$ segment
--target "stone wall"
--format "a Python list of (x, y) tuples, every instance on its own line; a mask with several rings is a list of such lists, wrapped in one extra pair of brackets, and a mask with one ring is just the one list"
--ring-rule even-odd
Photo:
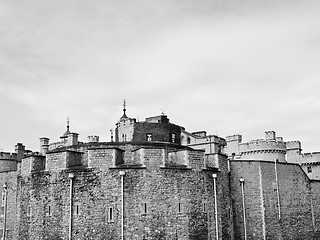
[[(21, 176), (18, 196), (20, 219), (19, 239), (67, 239), (69, 227), (70, 195), (70, 180), (67, 176), (70, 172), (74, 173), (72, 232), (73, 239), (115, 239), (120, 237), (121, 223), (121, 178), (119, 172), (124, 170), (124, 227), (125, 239), (192, 239), (197, 240), (215, 238), (217, 232), (220, 239), (232, 239), (231, 208), (226, 156), (222, 155), (217, 158), (222, 171), (218, 173), (216, 168), (207, 168), (204, 164), (204, 152), (197, 150), (177, 150), (158, 147), (143, 147), (127, 144), (113, 148), (109, 146), (89, 148), (83, 157), (88, 157), (89, 168), (70, 166), (62, 167), (66, 157), (67, 151), (47, 154), (47, 171), (37, 171)], [(217, 207), (218, 231), (216, 231), (216, 217), (213, 178), (212, 173), (217, 173)], [(124, 161), (116, 160), (116, 152), (122, 152), (121, 157)], [(169, 154), (174, 154), (174, 160), (168, 161)]]
[(3, 198), (3, 187), (6, 182), (7, 188), (7, 200), (6, 223), (5, 227), (6, 231), (6, 239), (9, 240), (13, 240), (17, 239), (19, 223), (19, 218), (18, 214), (16, 210), (17, 196), (17, 173), (14, 171), (7, 171), (9, 172), (4, 172), (0, 173), (0, 192), (1, 196), (0, 203), (1, 201), (0, 210), (0, 237), (4, 236), (3, 235), (4, 219), (4, 208), (5, 202)]
[(240, 177), (244, 179), (244, 190), (246, 217), (247, 233), (247, 239), (316, 239), (312, 221), (313, 222), (311, 202), (310, 181), (299, 165), (282, 163), (267, 162), (255, 161), (231, 161), (231, 184), (232, 198), (234, 205), (234, 209), (235, 239), (244, 239), (244, 223), (242, 203), (242, 196), (241, 185), (239, 181)]

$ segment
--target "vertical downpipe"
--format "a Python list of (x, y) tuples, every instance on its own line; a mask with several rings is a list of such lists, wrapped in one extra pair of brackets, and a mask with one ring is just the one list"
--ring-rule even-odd
[(277, 159), (275, 159), (275, 173), (277, 193), (277, 198), (278, 214), (278, 218), (280, 221), (281, 217), (281, 211), (280, 198), (279, 187), (278, 180), (277, 165)]
[(69, 210), (69, 238), (67, 239), (72, 240), (72, 224), (73, 208), (73, 185), (74, 177), (74, 173), (69, 173), (69, 176), (68, 177), (70, 181), (69, 204), (70, 209)]
[(244, 239), (247, 240), (247, 233), (246, 220), (246, 216), (245, 201), (244, 185), (244, 180), (243, 178), (240, 178), (239, 182), (240, 181), (242, 196), (242, 202), (243, 214), (244, 230)]
[(3, 198), (4, 202), (5, 203), (2, 203), (4, 208), (4, 212), (3, 214), (4, 218), (3, 223), (3, 229), (2, 240), (5, 240), (6, 238), (6, 228), (7, 212), (7, 183), (4, 183), (3, 188), (4, 200)]
[(124, 171), (120, 171), (119, 173), (121, 178), (121, 240), (125, 239), (124, 238), (124, 177), (125, 173)]
[(315, 221), (315, 219), (313, 206), (312, 194), (311, 196), (311, 207), (312, 221), (314, 230), (316, 230)]
[(216, 185), (217, 174), (212, 174), (214, 186), (214, 191), (215, 207), (215, 222), (216, 236), (216, 240), (220, 239), (219, 238), (219, 234), (218, 221), (218, 214), (217, 193), (217, 183)]

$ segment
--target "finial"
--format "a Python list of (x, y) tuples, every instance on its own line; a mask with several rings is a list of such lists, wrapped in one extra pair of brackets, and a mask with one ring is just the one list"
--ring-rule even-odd
[(123, 110), (125, 115), (126, 109), (126, 100), (124, 99), (123, 108), (124, 106)]
[(70, 125), (69, 117), (68, 115), (67, 120), (67, 131), (69, 131), (70, 126), (69, 123)]
[(124, 98), (123, 109), (123, 117), (122, 115), (121, 119), (127, 119), (128, 117), (126, 115), (126, 101)]

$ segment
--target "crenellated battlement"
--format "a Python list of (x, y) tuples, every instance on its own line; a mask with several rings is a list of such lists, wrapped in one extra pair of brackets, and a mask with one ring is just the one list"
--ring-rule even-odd
[(17, 153), (1, 152), (0, 153), (0, 160), (17, 160)]
[(320, 152), (314, 152), (310, 153), (307, 153), (301, 154), (301, 162), (304, 163), (316, 162), (320, 162)]
[[(71, 148), (57, 148), (56, 150), (48, 152), (45, 156), (40, 154), (36, 155), (34, 154), (24, 157), (22, 163), (22, 169), (23, 175), (27, 175), (37, 171), (47, 171), (60, 172), (76, 166), (83, 168), (97, 168), (104, 171), (110, 168), (117, 168), (121, 167), (130, 168), (135, 168), (138, 166), (145, 168), (155, 169), (166, 168), (183, 168), (198, 171), (209, 168), (219, 169), (221, 158), (227, 159), (225, 155), (216, 153), (205, 155), (205, 150), (197, 150), (186, 147), (174, 147), (168, 148), (168, 144), (153, 144), (144, 145), (108, 143), (102, 143), (98, 145), (83, 144), (80, 148), (69, 147)], [(222, 157), (218, 157), (220, 154)]]
[(289, 150), (295, 150), (300, 149), (301, 151), (301, 142), (299, 141), (289, 141), (287, 142), (286, 143), (286, 149)]
[(99, 136), (88, 136), (87, 139), (88, 143), (92, 143), (99, 142)]
[(260, 140), (254, 140), (247, 143), (243, 143), (239, 144), (239, 147), (240, 153), (247, 152), (255, 151), (257, 152), (267, 150), (274, 150), (286, 152), (286, 145), (285, 143), (281, 141), (271, 140), (266, 140), (262, 139)]

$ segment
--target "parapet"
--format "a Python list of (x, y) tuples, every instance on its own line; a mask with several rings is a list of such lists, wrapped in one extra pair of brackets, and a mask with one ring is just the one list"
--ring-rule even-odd
[(305, 153), (301, 155), (302, 159), (301, 157), (301, 162), (304, 163), (311, 163), (320, 162), (320, 153), (318, 152), (314, 152), (312, 153)]
[(197, 137), (206, 137), (207, 133), (206, 131), (198, 131), (196, 132), (192, 132), (193, 135)]
[(88, 136), (87, 139), (88, 139), (88, 143), (94, 143), (99, 142), (99, 136)]
[(235, 141), (239, 143), (243, 142), (242, 141), (242, 135), (237, 134), (235, 135), (227, 136), (226, 139), (227, 142)]
[(15, 153), (0, 152), (0, 172), (15, 171), (17, 170), (17, 154)]
[(297, 149), (301, 150), (301, 142), (299, 141), (289, 141), (287, 142), (286, 143), (286, 149), (289, 150), (299, 150)]
[(158, 116), (150, 117), (146, 118), (146, 122), (153, 123), (169, 123), (169, 120), (166, 115), (162, 115)]
[(4, 152), (0, 152), (0, 160), (17, 160), (17, 154), (15, 153)]

